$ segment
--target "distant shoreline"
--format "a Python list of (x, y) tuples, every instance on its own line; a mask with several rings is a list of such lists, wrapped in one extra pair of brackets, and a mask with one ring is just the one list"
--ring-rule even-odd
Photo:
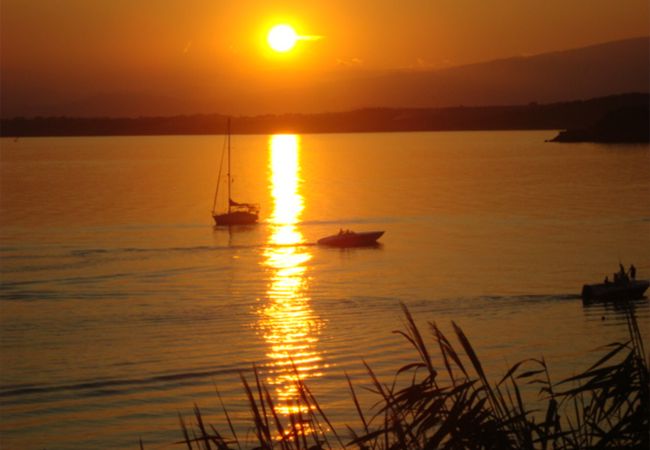
[(551, 142), (563, 142), (567, 143), (576, 142), (621, 143), (645, 143), (650, 142), (650, 110), (645, 106), (633, 107), (628, 106), (609, 111), (609, 112), (599, 120), (587, 128), (571, 128), (559, 133)]
[[(526, 105), (470, 107), (462, 106), (442, 108), (368, 108), (342, 112), (311, 114), (292, 114), (233, 117), (233, 134), (314, 133), (338, 133), (435, 131), (547, 130), (587, 129), (612, 111), (624, 108), (635, 108), (650, 109), (650, 93), (630, 93), (585, 100), (544, 104), (531, 103)], [(45, 117), (1, 119), (0, 124), (0, 137), (138, 136), (157, 135), (195, 135), (224, 134), (227, 116), (219, 114), (198, 114), (165, 117), (113, 118)]]

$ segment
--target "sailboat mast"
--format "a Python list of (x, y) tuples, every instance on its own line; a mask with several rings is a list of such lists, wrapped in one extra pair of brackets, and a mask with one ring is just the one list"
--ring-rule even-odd
[(227, 120), (227, 138), (228, 160), (228, 170), (227, 174), (228, 184), (228, 213), (231, 213), (231, 157), (230, 159), (231, 153), (231, 132), (230, 128), (231, 122), (229, 117)]
[(224, 153), (224, 149), (222, 145), (221, 154), (221, 155), (219, 167), (217, 179), (215, 191), (213, 202), (212, 213), (213, 217), (214, 217), (217, 211), (217, 203), (222, 172), (223, 164)]

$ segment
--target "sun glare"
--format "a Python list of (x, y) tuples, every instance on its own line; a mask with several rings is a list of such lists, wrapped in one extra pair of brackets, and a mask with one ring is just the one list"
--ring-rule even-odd
[(292, 27), (288, 25), (283, 24), (274, 26), (269, 32), (267, 36), (267, 42), (272, 49), (278, 52), (286, 52), (292, 49), (295, 45), (298, 39), (298, 36)]
[(268, 346), (267, 357), (268, 383), (275, 386), (277, 402), (273, 409), (281, 414), (309, 413), (308, 408), (300, 402), (301, 396), (296, 381), (322, 376), (327, 366), (319, 349), (319, 341), (324, 323), (312, 308), (309, 293), (309, 262), (313, 256), (308, 246), (299, 245), (304, 242), (300, 224), (305, 201), (301, 192), (302, 183), (300, 158), (301, 148), (299, 135), (272, 135), (269, 144), (269, 177), (273, 206), (272, 214), (269, 220), (270, 233), (264, 254), (265, 258), (264, 265), (269, 270), (270, 280), (267, 291), (267, 297), (263, 302), (260, 311), (259, 327)]

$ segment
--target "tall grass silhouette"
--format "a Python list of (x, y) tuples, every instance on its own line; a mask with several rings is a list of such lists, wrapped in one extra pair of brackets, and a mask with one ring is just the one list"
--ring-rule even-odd
[[(355, 408), (359, 421), (356, 426), (348, 425), (345, 430), (336, 430), (308, 387), (299, 377), (295, 377), (298, 396), (288, 416), (280, 417), (267, 386), (261, 380), (258, 370), (253, 368), (253, 384), (242, 374), (241, 379), (248, 402), (255, 438), (247, 440), (239, 439), (226, 408), (221, 401), (229, 435), (206, 424), (198, 407), (194, 411), (194, 423), (190, 426), (180, 417), (183, 439), (177, 443), (191, 449), (253, 449), (312, 450), (350, 447), (364, 450), (427, 449), (650, 449), (650, 384), (648, 360), (632, 305), (627, 311), (628, 337), (625, 341), (612, 343), (601, 350), (605, 353), (590, 367), (575, 376), (553, 383), (545, 359), (528, 359), (514, 364), (498, 382), (491, 382), (485, 373), (479, 357), (461, 328), (452, 321), (455, 344), (432, 322), (428, 323), (433, 345), (429, 348), (408, 309), (402, 305), (406, 321), (406, 330), (398, 331), (416, 352), (417, 359), (398, 369), (390, 384), (382, 383), (369, 365), (365, 364), (377, 402), (373, 407), (364, 408), (349, 377), (351, 407)], [(542, 408), (532, 409), (526, 405), (522, 391), (524, 385), (536, 387)], [(435, 367), (431, 355), (434, 348), (440, 355), (440, 367)], [(407, 375), (408, 383), (397, 383)]]

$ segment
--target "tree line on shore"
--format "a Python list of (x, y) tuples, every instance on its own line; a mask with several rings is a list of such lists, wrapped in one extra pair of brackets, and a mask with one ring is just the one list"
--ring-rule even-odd
[[(367, 108), (343, 112), (331, 112), (315, 114), (288, 114), (233, 117), (233, 134), (379, 132), (489, 130), (536, 130), (587, 129), (610, 112), (625, 108), (650, 109), (650, 93), (630, 93), (577, 101), (543, 104), (531, 103), (527, 105), (431, 108)], [(57, 136), (175, 135), (208, 134), (223, 134), (228, 116), (221, 114), (198, 114), (163, 117), (30, 117), (3, 118), (0, 122), (0, 135), (6, 137)]]

